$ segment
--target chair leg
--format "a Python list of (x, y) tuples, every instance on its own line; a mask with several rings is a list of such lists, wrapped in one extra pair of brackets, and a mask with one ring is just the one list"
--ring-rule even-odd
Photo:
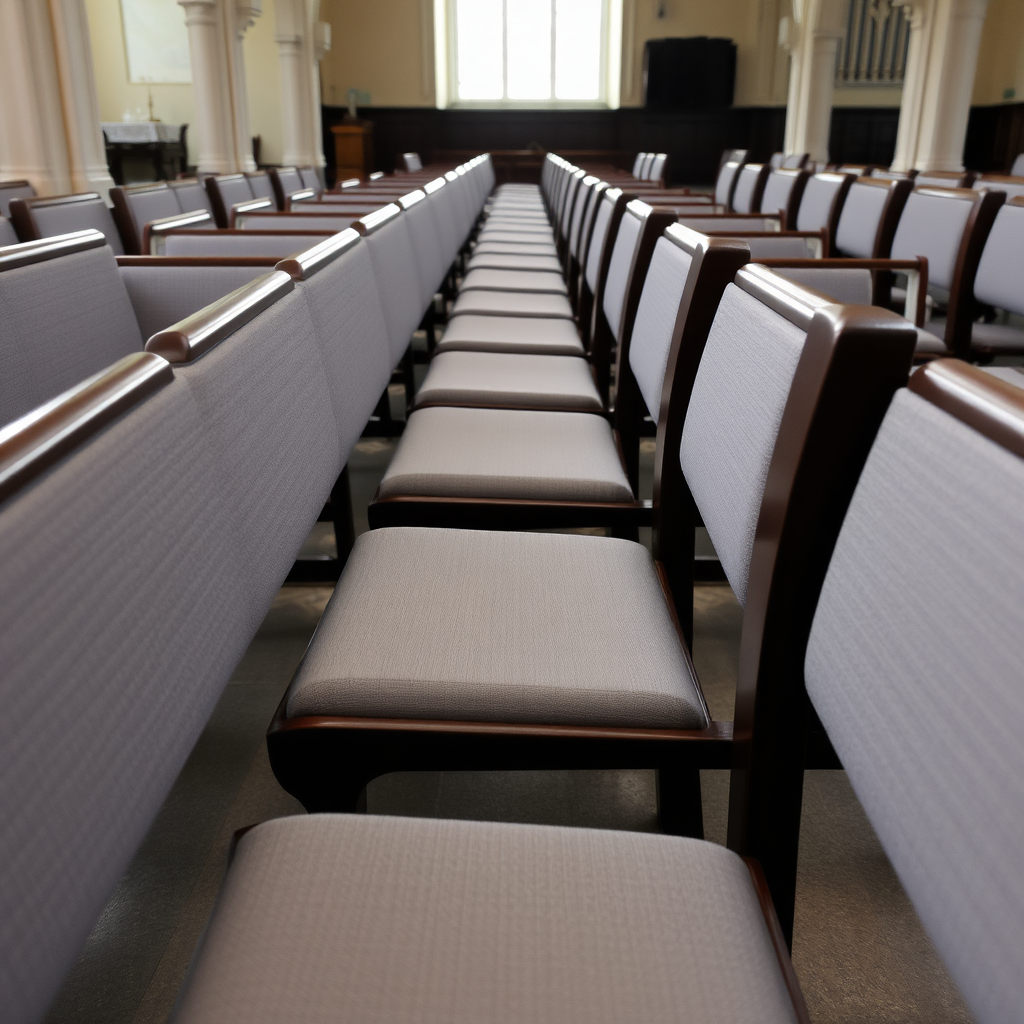
[(339, 568), (343, 568), (352, 549), (355, 537), (349, 471), (347, 463), (331, 491), (331, 508)]
[(405, 353), (400, 364), (403, 383), (405, 391), (406, 407), (407, 414), (412, 407), (416, 391), (414, 371), (414, 361), (411, 343)]
[(665, 834), (704, 838), (704, 832), (700, 776), (698, 767), (662, 767), (657, 770), (657, 799), (659, 824)]

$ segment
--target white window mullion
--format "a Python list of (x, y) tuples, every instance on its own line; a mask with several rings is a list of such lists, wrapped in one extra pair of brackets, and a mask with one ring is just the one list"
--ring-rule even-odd
[(503, 35), (502, 44), (502, 62), (503, 84), (503, 100), (508, 101), (508, 0), (503, 0), (502, 19), (502, 31)]
[(557, 15), (557, 6), (558, 0), (552, 0), (550, 11), (550, 31), (549, 35), (550, 57), (550, 86), (549, 99), (554, 100), (556, 97), (556, 60), (557, 54), (556, 37)]

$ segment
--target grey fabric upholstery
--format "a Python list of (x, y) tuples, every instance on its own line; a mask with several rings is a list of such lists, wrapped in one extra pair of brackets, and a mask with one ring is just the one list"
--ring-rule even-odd
[(480, 269), (515, 270), (560, 274), (561, 266), (557, 257), (548, 255), (527, 256), (512, 254), (507, 255), (484, 252), (475, 253), (468, 262), (467, 267), (469, 271)]
[(945, 321), (930, 321), (927, 328), (917, 328), (917, 341), (914, 352), (919, 355), (950, 355), (949, 350), (943, 340), (946, 328)]
[(4, 809), (0, 880), (0, 979), (6, 1023), (31, 1024), (40, 1020), (158, 811), (263, 614), (245, 609), (239, 542), (206, 425), (184, 382), (167, 385), (0, 507), (0, 663), (0, 688), (6, 711), (0, 723), (0, 801)]
[(861, 258), (870, 258), (874, 256), (875, 239), (889, 191), (880, 187), (859, 183), (855, 181), (848, 192), (838, 224), (836, 235), (836, 246), (840, 254)]
[(585, 280), (592, 294), (596, 292), (603, 248), (609, 232), (610, 221), (614, 202), (604, 194), (596, 211), (585, 270)]
[(316, 167), (306, 166), (297, 169), (302, 181), (303, 188), (310, 188), (321, 189), (325, 186)]
[(246, 565), (245, 603), (255, 617), (251, 625), (254, 632), (313, 526), (342, 467), (340, 447), (326, 379), (307, 302), (301, 292), (294, 289), (195, 362), (177, 368), (176, 373), (189, 385), (201, 410), (219, 468), (219, 487), (231, 495), (231, 521), (243, 548)]
[[(288, 716), (333, 714), (369, 717), (535, 722), (652, 727), (703, 728), (709, 721), (665, 602), (650, 555), (640, 544), (602, 538), (554, 534), (390, 528), (361, 535), (289, 692)], [(401, 633), (430, 640), (396, 646), (391, 624)], [(416, 565), (413, 579), (401, 566)]]
[(186, 213), (193, 212), (197, 210), (206, 210), (212, 214), (212, 205), (207, 191), (200, 181), (170, 182), (169, 186), (175, 193), (181, 212)]
[(127, 189), (124, 195), (133, 220), (140, 246), (142, 242), (144, 225), (158, 219), (180, 215), (181, 211), (178, 197), (169, 187), (136, 192)]
[(255, 198), (268, 198), (274, 201), (276, 206), (276, 198), (268, 174), (264, 171), (246, 174), (246, 176), (251, 190)]
[(505, 270), (490, 268), (477, 268), (469, 271), (463, 280), (461, 287), (462, 292), (479, 289), (515, 292), (535, 292), (567, 295), (567, 288), (560, 274), (520, 270)]
[(1019, 510), (1024, 506), (1024, 461), (906, 389), (896, 394), (871, 453), (844, 522), (821, 595), (806, 656), (807, 687), (859, 798), (930, 935), (977, 1021), (1014, 1020), (1024, 1002), (1024, 973), (1020, 969), (1020, 951), (1024, 946), (1024, 892), (1020, 885), (1021, 850), (1024, 845), (1024, 703), (1021, 699), (1020, 637), (1024, 636), (1024, 604), (1021, 600), (1024, 552)]
[(99, 230), (105, 237), (112, 252), (117, 255), (122, 255), (124, 251), (121, 239), (109, 210), (103, 201), (98, 196), (93, 200), (64, 203), (53, 206), (41, 206), (32, 208), (32, 214), (42, 237), (49, 237), (89, 229)]
[(11, 223), (4, 216), (0, 216), (0, 246), (5, 246), (17, 244), (19, 240), (15, 231)]
[(515, 228), (496, 227), (494, 228), (486, 228), (480, 232), (479, 239), (481, 243), (498, 242), (528, 246), (533, 245), (544, 246), (553, 244), (553, 235), (549, 228), (542, 231), (531, 231), (519, 227)]
[(972, 343), (1008, 352), (1018, 352), (1024, 349), (1024, 329), (1012, 324), (996, 323), (975, 323), (972, 327)]
[(830, 269), (824, 262), (822, 268), (803, 269), (781, 268), (777, 271), (780, 275), (831, 297), (837, 302), (849, 304), (871, 305), (873, 296), (871, 271), (865, 269), (841, 268)]
[(685, 1019), (708, 1024), (789, 1024), (795, 1019), (747, 870), (736, 855), (714, 844), (660, 835), (509, 824), (340, 815), (285, 818), (265, 823), (243, 837), (178, 1012), (176, 1024), (261, 1024), (272, 1020), (445, 1021), (454, 1024), (587, 1021), (591, 1024)]
[(771, 235), (764, 237), (754, 237), (744, 236), (742, 231), (737, 231), (736, 236), (743, 239), (750, 249), (752, 261), (771, 258), (812, 258), (815, 250), (815, 239), (809, 238), (788, 236), (783, 234)]
[(974, 293), (977, 299), (996, 307), (1018, 313), (1024, 312), (1024, 207), (1003, 205), (999, 210), (985, 246), (976, 275)]
[(10, 422), (131, 353), (141, 351), (144, 341), (128, 295), (111, 251), (104, 247), (91, 249), (0, 273), (0, 423)]
[(966, 201), (913, 191), (909, 196), (898, 224), (890, 255), (895, 259), (910, 259), (920, 256), (928, 257), (929, 265), (929, 284), (947, 289), (951, 287), (956, 260), (960, 244), (973, 204)]
[(602, 306), (609, 326), (615, 339), (620, 341), (621, 325), (630, 272), (643, 224), (640, 219), (627, 210), (621, 221), (616, 235), (606, 280)]
[(420, 300), (424, 310), (431, 304), (445, 277), (450, 263), (437, 230), (435, 214), (431, 207), (431, 201), (427, 200), (416, 203), (404, 212), (403, 216), (406, 221), (416, 258), (416, 263), (421, 289)]
[(1024, 175), (1024, 153), (1017, 155), (1011, 167), (1010, 174), (1013, 176), (1020, 176)]
[(7, 218), (10, 216), (9, 208), (11, 200), (17, 198), (31, 198), (36, 196), (35, 188), (31, 185), (14, 186), (7, 183), (0, 183), (0, 216)]
[(665, 238), (660, 238), (656, 244), (637, 312), (629, 353), (630, 366), (651, 417), (656, 421), (659, 417), (664, 380), (672, 337), (683, 293), (693, 261), (688, 253)]
[(633, 496), (622, 468), (609, 422), (596, 414), (435, 407), (413, 412), (379, 488), (382, 499), (398, 494), (587, 501), (632, 502)]
[(417, 394), (417, 402), (462, 403), (493, 406), (560, 407), (599, 412), (603, 406), (588, 363), (579, 357), (464, 351), (447, 351), (436, 355)]
[(1024, 367), (1014, 366), (991, 366), (982, 368), (986, 372), (1020, 388), (1024, 388)]
[(667, 154), (660, 153), (655, 156), (651, 166), (649, 178), (653, 181), (658, 181), (662, 180), (665, 165), (667, 161)]
[(642, 152), (637, 154), (632, 169), (632, 177), (639, 178), (646, 155), (646, 154)]
[(276, 173), (286, 198), (293, 193), (302, 190), (304, 186), (300, 175), (296, 168), (292, 167), (277, 168)]
[(344, 463), (389, 381), (392, 365), (386, 321), (367, 247), (360, 243), (296, 286), (308, 305), (323, 366), (337, 430), (340, 462)]
[(796, 177), (788, 175), (779, 175), (772, 172), (766, 182), (761, 204), (761, 210), (769, 214), (776, 214), (781, 210), (785, 210), (788, 205), (792, 189), (796, 181)]
[(571, 321), (574, 317), (567, 296), (561, 294), (495, 291), (480, 289), (460, 292), (452, 311), (452, 316), (467, 314), (492, 315), (510, 317), (563, 318)]
[(231, 207), (235, 204), (256, 198), (245, 176), (216, 177), (217, 188), (221, 196), (226, 211), (230, 212)]
[(987, 189), (993, 191), (1001, 191), (1007, 194), (1007, 200), (1017, 196), (1024, 195), (1024, 181), (1012, 182), (986, 179), (985, 177), (980, 177), (974, 183), (972, 188), (976, 190)]
[(799, 230), (818, 230), (827, 226), (834, 199), (842, 184), (841, 180), (824, 179), (814, 175), (808, 179), (800, 202), (795, 228)]
[(761, 169), (761, 165), (745, 165), (739, 172), (733, 198), (733, 209), (739, 213), (748, 213), (755, 212), (752, 208), (753, 195)]
[(751, 232), (774, 231), (778, 228), (778, 221), (774, 218), (746, 218), (710, 215), (700, 212), (691, 214), (687, 213), (680, 214), (679, 223), (702, 232), (723, 232), (727, 231), (744, 232)]
[[(282, 258), (301, 252), (311, 247), (321, 240), (315, 236), (290, 234), (286, 232), (268, 234), (234, 235), (211, 230), (198, 235), (173, 232), (166, 235), (163, 244), (163, 254), (170, 256), (264, 256)], [(326, 231), (322, 237), (328, 237)]]
[(267, 272), (267, 268), (255, 267), (193, 267), (129, 266), (120, 268), (120, 273), (128, 293), (143, 338), (147, 339), (157, 332), (170, 326)]
[(269, 211), (262, 211), (262, 215), (258, 214), (243, 214), (236, 217), (235, 227), (241, 230), (312, 231), (322, 231), (326, 233), (336, 233), (350, 227), (359, 218), (359, 214), (334, 215), (329, 213), (321, 215), (274, 213), (270, 216), (266, 215)]
[(698, 371), (686, 417), (680, 452), (683, 471), (732, 589), (741, 605), (745, 603), (750, 559), (763, 491), (782, 415), (806, 336), (802, 330), (731, 283), (723, 295)]
[(390, 344), (392, 367), (397, 366), (409, 345), (426, 309), (422, 302), (415, 252), (408, 224), (401, 215), (364, 239), (371, 258), (378, 294), (382, 297)]
[(734, 161), (728, 161), (722, 165), (716, 180), (714, 196), (715, 203), (723, 206), (727, 205), (733, 180), (740, 169), (740, 165)]
[(437, 347), (437, 352), (466, 350), (579, 356), (585, 353), (573, 322), (565, 319), (550, 319), (464, 315), (451, 318)]

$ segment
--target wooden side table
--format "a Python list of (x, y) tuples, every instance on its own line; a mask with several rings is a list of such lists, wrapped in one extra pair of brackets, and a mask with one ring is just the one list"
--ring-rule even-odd
[(331, 127), (335, 142), (336, 182), (355, 177), (367, 177), (373, 170), (374, 159), (373, 136), (373, 123), (365, 120), (347, 120)]

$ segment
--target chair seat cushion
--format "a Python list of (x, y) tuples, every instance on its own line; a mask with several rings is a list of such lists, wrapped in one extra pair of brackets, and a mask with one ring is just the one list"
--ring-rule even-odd
[(561, 356), (462, 351), (437, 353), (416, 398), (417, 404), (448, 403), (540, 408), (568, 408), (581, 411), (600, 412), (603, 407), (588, 362), (575, 356)]
[(512, 292), (476, 289), (460, 293), (452, 310), (453, 317), (463, 314), (474, 314), (513, 317), (563, 318), (571, 321), (573, 317), (572, 309), (567, 296), (555, 294)]
[(942, 339), (945, 331), (945, 325), (930, 322), (928, 326), (933, 329), (916, 328), (917, 334), (917, 342), (915, 348), (915, 353), (921, 355), (950, 355), (949, 350)]
[(721, 846), (690, 839), (633, 832), (500, 823), (350, 815), (312, 815), (272, 819), (242, 835), (175, 1015), (176, 1024), (314, 1022), (493, 1024), (541, 1024), (686, 1021), (713, 1024), (779, 1024), (796, 1020), (749, 874), (741, 859)]
[(513, 242), (489, 242), (478, 242), (473, 251), (473, 257), (484, 254), (495, 255), (516, 255), (533, 257), (545, 257), (549, 256), (557, 259), (557, 248), (553, 242), (545, 245), (524, 244)]
[(394, 527), (372, 531), (359, 538), (289, 692), (286, 707), (289, 718), (316, 715), (703, 729), (708, 720), (688, 659), (672, 621), (651, 555), (637, 542), (576, 535)]
[(533, 354), (580, 356), (584, 354), (584, 348), (573, 323), (569, 320), (468, 315), (451, 318), (437, 346), (437, 352), (452, 351), (485, 351)]
[(549, 218), (543, 208), (536, 209), (520, 205), (516, 206), (499, 206), (493, 208), (487, 218), (487, 223), (490, 224), (498, 220), (516, 222), (532, 225), (540, 223), (546, 226), (550, 226)]
[(598, 502), (632, 502), (633, 496), (621, 464), (609, 423), (601, 416), (579, 413), (434, 407), (413, 412), (378, 490), (381, 498), (400, 495)]
[(479, 238), (480, 242), (498, 242), (513, 243), (523, 245), (533, 245), (544, 246), (553, 245), (553, 233), (549, 230), (534, 232), (508, 228), (486, 228), (480, 232)]
[(505, 270), (489, 268), (479, 268), (468, 272), (461, 285), (461, 291), (476, 290), (493, 290), (498, 291), (544, 293), (567, 295), (568, 290), (564, 281), (559, 273), (547, 273), (525, 270)]
[(975, 323), (972, 328), (972, 345), (982, 351), (1000, 353), (1024, 353), (1024, 330), (1009, 324), (991, 323)]
[(486, 269), (513, 270), (561, 274), (561, 266), (557, 257), (543, 254), (533, 255), (507, 254), (490, 253), (486, 251), (480, 252), (475, 252), (467, 264), (467, 270)]

